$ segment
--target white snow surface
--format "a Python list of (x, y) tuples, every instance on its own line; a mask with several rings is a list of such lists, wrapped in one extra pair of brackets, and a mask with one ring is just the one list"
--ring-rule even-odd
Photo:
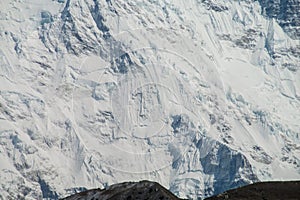
[(0, 7), (0, 199), (57, 199), (85, 189), (98, 188), (125, 181), (151, 180), (158, 182), (180, 197), (194, 199), (206, 197), (237, 186), (258, 181), (300, 179), (300, 41), (291, 39), (273, 19), (267, 19), (261, 15), (261, 7), (257, 1), (193, 0), (138, 0), (132, 1), (110, 0), (1, 0)]

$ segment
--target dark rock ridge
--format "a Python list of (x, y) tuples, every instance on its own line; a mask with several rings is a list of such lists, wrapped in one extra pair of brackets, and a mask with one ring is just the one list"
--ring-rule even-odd
[(62, 200), (111, 200), (115, 199), (122, 200), (131, 200), (135, 199), (136, 200), (140, 199), (157, 200), (178, 200), (180, 199), (159, 184), (155, 182), (145, 181), (141, 181), (139, 182), (128, 182), (112, 185), (107, 188), (103, 189), (96, 189), (85, 191), (65, 198)]
[[(101, 200), (115, 199), (122, 200), (138, 199), (159, 200), (179, 200), (179, 198), (174, 195), (165, 188), (156, 182), (144, 181), (138, 182), (127, 182), (113, 185), (105, 189), (96, 189), (90, 190), (75, 194), (71, 196), (65, 198), (62, 200)], [(246, 186), (226, 191), (224, 193), (207, 198), (204, 200), (217, 200), (221, 199), (240, 200), (262, 200), (275, 200), (280, 199), (291, 200), (295, 200), (299, 199), (300, 195), (300, 181), (283, 181), (281, 182), (263, 182), (251, 184)]]
[(276, 19), (280, 25), (291, 38), (295, 39), (299, 39), (300, 37), (300, 0), (259, 0), (260, 3), (262, 7), (263, 14), (268, 17)]
[(228, 191), (223, 193), (206, 199), (207, 200), (219, 200), (223, 199), (238, 200), (257, 200), (277, 200), (281, 199), (288, 200), (295, 200), (300, 199), (300, 181), (291, 181), (287, 182), (265, 182), (257, 183), (246, 186)]

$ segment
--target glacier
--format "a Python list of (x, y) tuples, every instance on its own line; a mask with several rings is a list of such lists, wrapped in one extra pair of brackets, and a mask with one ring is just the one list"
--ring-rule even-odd
[(58, 199), (86, 189), (101, 188), (118, 182), (148, 180), (158, 182), (181, 198), (200, 199), (237, 187), (259, 181), (282, 180), (300, 180), (300, 174), (300, 20), (299, 11), (300, 1), (238, 0), (147, 0), (125, 1), (107, 0), (1, 0), (0, 5), (0, 129), (0, 199)]

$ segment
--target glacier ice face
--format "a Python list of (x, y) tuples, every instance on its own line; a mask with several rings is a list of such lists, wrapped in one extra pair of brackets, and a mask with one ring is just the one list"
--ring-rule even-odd
[(0, 155), (1, 159), (0, 170), (0, 198), (56, 199), (86, 188), (103, 187), (117, 182), (146, 179), (157, 181), (181, 197), (196, 199), (218, 193), (230, 188), (261, 180), (281, 180), (300, 179), (299, 119), (300, 115), (299, 42), (296, 30), (299, 25), (290, 21), (297, 12), (297, 4), (288, 3), (288, 12), (276, 12), (282, 4), (259, 1), (168, 1), (164, 0), (148, 1), (140, 0), (132, 2), (93, 0), (39, 1), (35, 0), (13, 1), (3, 0), (0, 4), (6, 10), (1, 11), (0, 34), (1, 79), (0, 90)]

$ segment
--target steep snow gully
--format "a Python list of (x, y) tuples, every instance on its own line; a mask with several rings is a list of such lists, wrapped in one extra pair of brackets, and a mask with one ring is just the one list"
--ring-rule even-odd
[(0, 193), (0, 199), (56, 199), (91, 188), (102, 188), (112, 184), (127, 181), (151, 180), (158, 182), (180, 197), (194, 199), (207, 197), (235, 187), (258, 181), (277, 180), (292, 180), (300, 178), (300, 35), (300, 1), (236, 0), (139, 0), (131, 1), (109, 0), (1, 0), (0, 5)]

